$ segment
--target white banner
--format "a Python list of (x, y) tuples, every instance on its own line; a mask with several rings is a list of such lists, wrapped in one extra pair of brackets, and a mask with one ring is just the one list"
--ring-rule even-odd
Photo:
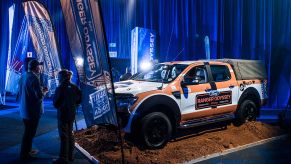
[(25, 15), (27, 19), (29, 27), (29, 32), (35, 49), (37, 53), (37, 57), (39, 61), (44, 61), (44, 73), (47, 79), (47, 84), (46, 84), (49, 89), (49, 95), (53, 94), (58, 84), (57, 73), (61, 70), (61, 66), (57, 44), (52, 23), (49, 15), (47, 11), (43, 5), (36, 1), (29, 1), (23, 2), (24, 12), (25, 10)]

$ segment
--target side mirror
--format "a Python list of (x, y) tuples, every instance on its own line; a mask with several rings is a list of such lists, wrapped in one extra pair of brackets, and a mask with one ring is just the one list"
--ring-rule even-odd
[(184, 86), (191, 85), (195, 85), (199, 84), (199, 83), (201, 80), (202, 79), (198, 76), (191, 77), (187, 76), (185, 76), (181, 82), (181, 85)]

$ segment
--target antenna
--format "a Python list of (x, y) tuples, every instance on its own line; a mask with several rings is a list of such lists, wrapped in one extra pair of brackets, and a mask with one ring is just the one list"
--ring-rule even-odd
[(170, 45), (171, 43), (172, 37), (174, 26), (174, 24), (173, 24), (170, 38), (167, 50), (167, 53), (165, 61), (167, 61), (169, 52)]
[(184, 51), (185, 47), (178, 53), (178, 55), (171, 61), (175, 61), (178, 56)]

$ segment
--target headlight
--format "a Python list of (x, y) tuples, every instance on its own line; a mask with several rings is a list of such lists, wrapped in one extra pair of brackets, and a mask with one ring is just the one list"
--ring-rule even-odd
[(137, 97), (130, 96), (127, 96), (123, 97), (118, 97), (117, 100), (117, 108), (118, 112), (129, 112), (130, 109), (132, 105), (136, 102), (137, 98)]

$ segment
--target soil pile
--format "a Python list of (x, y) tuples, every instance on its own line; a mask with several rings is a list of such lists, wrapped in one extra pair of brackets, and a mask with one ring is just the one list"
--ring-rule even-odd
[[(280, 135), (285, 132), (278, 127), (259, 122), (249, 122), (239, 127), (231, 125), (208, 126), (205, 128), (195, 128), (178, 131), (179, 136), (177, 136), (162, 149), (156, 150), (149, 150), (137, 147), (129, 141), (125, 139), (124, 147), (125, 159), (126, 163), (179, 163), (187, 161), (207, 155), (224, 151), (224, 150), (240, 146), (261, 140)], [(113, 128), (95, 126), (91, 128), (79, 131), (75, 133), (76, 142), (102, 163), (121, 163), (121, 157), (120, 146), (117, 133)]]

